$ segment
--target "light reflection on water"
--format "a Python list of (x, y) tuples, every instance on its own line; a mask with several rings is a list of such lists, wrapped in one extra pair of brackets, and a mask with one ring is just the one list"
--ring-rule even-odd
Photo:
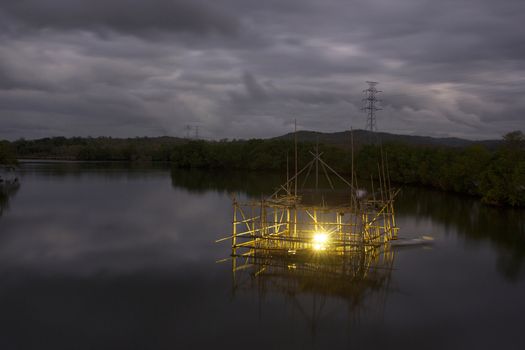
[(358, 304), (330, 293), (330, 288), (320, 292), (288, 293), (256, 283), (244, 291), (233, 294), (230, 266), (214, 262), (229, 253), (228, 244), (215, 244), (214, 240), (230, 232), (231, 218), (230, 192), (240, 192), (241, 196), (259, 198), (283, 181), (279, 174), (225, 173), (194, 171), (171, 171), (163, 166), (157, 168), (108, 164), (31, 164), (23, 164), (20, 190), (9, 198), (0, 221), (0, 348), (127, 348), (231, 348), (238, 345), (256, 348), (341, 348), (356, 347), (453, 348), (492, 347), (523, 348), (525, 343), (521, 335), (525, 290), (523, 260), (525, 255), (524, 211), (485, 208), (472, 199), (422, 189), (404, 188), (397, 205), (400, 236), (433, 235), (436, 243), (429, 249), (415, 248), (396, 251), (389, 287), (380, 293), (368, 288)]

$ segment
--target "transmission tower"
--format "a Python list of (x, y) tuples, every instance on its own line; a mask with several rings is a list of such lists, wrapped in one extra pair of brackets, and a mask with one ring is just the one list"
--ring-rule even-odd
[(373, 131), (377, 131), (376, 118), (376, 111), (383, 110), (376, 105), (381, 101), (375, 96), (382, 91), (377, 90), (376, 86), (378, 82), (367, 81), (368, 89), (362, 91), (367, 95), (363, 100), (365, 106), (361, 109), (366, 113), (367, 117), (365, 130)]
[(196, 140), (200, 139), (200, 126), (198, 125), (193, 125), (187, 124), (185, 127), (185, 136), (187, 140), (192, 139), (192, 137)]

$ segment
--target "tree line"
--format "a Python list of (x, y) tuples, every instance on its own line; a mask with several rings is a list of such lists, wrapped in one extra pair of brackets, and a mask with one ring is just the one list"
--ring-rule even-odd
[[(491, 151), (480, 145), (476, 145), (464, 148), (427, 148), (408, 146), (404, 144), (387, 144), (382, 147), (388, 165), (391, 181), (399, 183), (423, 185), (449, 191), (480, 197), (484, 203), (498, 205), (525, 206), (525, 138), (522, 132), (517, 131), (505, 135), (503, 144), (496, 151)], [(376, 169), (381, 151), (380, 146), (364, 146), (358, 154), (359, 172), (362, 177)]]
[[(404, 184), (417, 184), (479, 197), (486, 203), (498, 205), (525, 206), (525, 136), (521, 131), (515, 131), (504, 136), (502, 144), (495, 150), (490, 150), (481, 144), (467, 147), (418, 146), (395, 142), (356, 145), (354, 155), (355, 172), (359, 178), (368, 179), (377, 173), (377, 166), (381, 161), (381, 153), (386, 161), (392, 182)], [(56, 137), (34, 140), (0, 141), (0, 164), (15, 164), (17, 158), (61, 159), (97, 161), (160, 161), (169, 162), (176, 168), (275, 170), (283, 172), (289, 166), (291, 174), (295, 152), (293, 140), (273, 139), (266, 140), (258, 139), (249, 140), (217, 141), (187, 140), (169, 137), (117, 139), (107, 137), (91, 138), (73, 138)], [(351, 168), (351, 156), (348, 150), (334, 145), (320, 144), (318, 148), (324, 160), (338, 172), (348, 174)], [(311, 142), (299, 142), (297, 151), (299, 164), (303, 166), (312, 159), (311, 151), (318, 146)]]

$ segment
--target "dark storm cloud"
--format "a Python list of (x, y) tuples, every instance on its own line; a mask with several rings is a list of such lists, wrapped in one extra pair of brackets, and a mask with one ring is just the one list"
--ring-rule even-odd
[(520, 32), (525, 15), (525, 3), (520, 0), (508, 0), (503, 3), (486, 0), (435, 1), (425, 0), (325, 0), (289, 0), (285, 1), (225, 0), (219, 2), (200, 0), (156, 0), (152, 1), (96, 0), (10, 0), (0, 3), (0, 120), (3, 125), (0, 136), (10, 138), (55, 135), (103, 135), (126, 136), (168, 134), (181, 136), (187, 124), (200, 125), (201, 135), (214, 138), (266, 137), (289, 132), (296, 117), (300, 128), (334, 131), (364, 127), (364, 117), (360, 111), (362, 93), (366, 80), (380, 80), (384, 110), (378, 114), (378, 127), (384, 131), (431, 135), (446, 135), (473, 138), (499, 137), (510, 130), (525, 128), (525, 105), (521, 97), (525, 92), (525, 46)]
[(234, 34), (238, 28), (238, 20), (224, 12), (213, 2), (205, 2), (197, 0), (150, 0), (146, 1), (138, 0), (53, 0), (48, 1), (30, 0), (6, 0), (1, 7), (3, 12), (9, 17), (16, 19), (21, 25), (41, 29), (49, 28), (66, 30), (71, 29), (113, 30), (119, 32), (140, 34), (141, 32), (178, 31), (184, 31), (202, 34), (216, 31), (223, 34)]

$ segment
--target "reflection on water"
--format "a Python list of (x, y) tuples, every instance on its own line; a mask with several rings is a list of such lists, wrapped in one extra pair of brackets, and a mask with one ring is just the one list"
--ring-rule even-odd
[(193, 192), (202, 193), (209, 191), (215, 191), (231, 193), (242, 193), (257, 198), (261, 196), (265, 196), (273, 192), (283, 181), (282, 175), (278, 173), (272, 172), (262, 174), (259, 172), (242, 172), (206, 171), (193, 169), (185, 171), (177, 170), (171, 171), (172, 184), (174, 188), (183, 188)]
[(256, 349), (285, 348), (377, 348), (432, 349), (455, 348), (525, 348), (522, 333), (525, 286), (523, 271), (523, 211), (486, 208), (467, 198), (406, 187), (397, 201), (399, 236), (430, 234), (436, 239), (432, 249), (415, 248), (397, 251), (391, 269), (368, 269), (355, 262), (354, 278), (333, 280), (310, 272), (295, 274), (292, 268), (282, 266), (271, 275), (257, 280), (241, 269), (233, 299), (231, 265), (214, 263), (230, 251), (230, 246), (213, 243), (215, 239), (228, 234), (231, 228), (231, 201), (228, 192), (241, 192), (241, 197), (259, 198), (283, 182), (279, 175), (180, 171), (171, 172), (165, 167), (129, 166), (120, 164), (22, 164), (21, 185), (15, 196), (9, 196), (9, 210), (3, 212), (0, 224), (0, 349), (48, 349), (129, 349), (226, 348), (245, 346)]
[(126, 179), (142, 178), (165, 177), (167, 172), (170, 168), (169, 164), (161, 163), (119, 162), (113, 162), (109, 161), (105, 162), (55, 161), (50, 161), (40, 160), (38, 161), (22, 161), (19, 171), (27, 176), (34, 175), (55, 179), (64, 178), (80, 178), (94, 175), (105, 178)]
[(10, 198), (15, 196), (15, 195), (18, 191), (20, 187), (20, 183), (18, 181), (11, 183), (0, 183), (0, 217), (9, 207), (9, 202)]
[(15, 168), (5, 166), (5, 167), (0, 164), (0, 216), (2, 216), (3, 212), (8, 209), (9, 205), (9, 200), (18, 192), (20, 185), (19, 179), (16, 172), (15, 173)]
[(457, 195), (452, 195), (436, 191), (408, 187), (403, 190), (397, 205), (398, 212), (420, 220), (424, 218), (443, 224), (447, 228), (471, 242), (488, 240), (498, 252), (498, 269), (507, 280), (512, 281), (517, 280), (523, 270), (523, 265), (525, 258), (525, 213), (524, 209), (500, 208), (483, 205), (478, 201), (471, 198)]
[(245, 292), (250, 293), (256, 292), (259, 299), (263, 302), (268, 293), (279, 293), (285, 298), (285, 302), (295, 309), (305, 320), (314, 337), (319, 324), (323, 319), (327, 302), (342, 302), (348, 313), (348, 320), (359, 321), (357, 316), (365, 312), (374, 312), (381, 317), (383, 313), (390, 282), (394, 259), (394, 252), (385, 245), (376, 249), (363, 250), (343, 255), (318, 255), (302, 257), (296, 255), (278, 254), (262, 249), (252, 250), (252, 254), (243, 257), (233, 256), (232, 261), (232, 271), (233, 293)]

